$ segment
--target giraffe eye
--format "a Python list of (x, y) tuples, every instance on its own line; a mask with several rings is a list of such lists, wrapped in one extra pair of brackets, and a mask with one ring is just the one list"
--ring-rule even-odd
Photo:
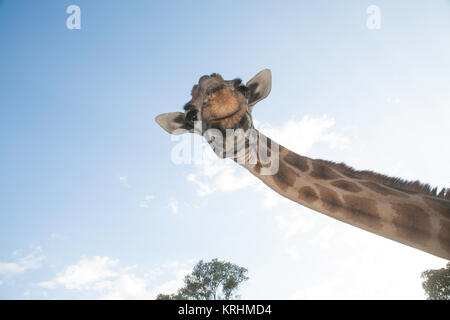
[(234, 78), (233, 83), (234, 87), (236, 88), (242, 84), (242, 80), (239, 78), (235, 79)]
[(239, 85), (236, 89), (240, 92), (247, 98), (249, 93), (249, 88), (247, 86), (243, 85)]
[(194, 122), (198, 120), (197, 114), (197, 110), (189, 110), (191, 111), (187, 112), (185, 119), (186, 123), (190, 124), (190, 125), (194, 126)]

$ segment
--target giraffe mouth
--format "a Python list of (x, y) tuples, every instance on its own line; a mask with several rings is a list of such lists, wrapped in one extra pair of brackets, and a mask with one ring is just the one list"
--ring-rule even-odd
[(209, 119), (207, 120), (215, 122), (219, 121), (232, 117), (237, 114), (241, 111), (243, 107), (241, 105), (237, 110), (231, 113), (224, 116), (217, 117), (213, 117)]

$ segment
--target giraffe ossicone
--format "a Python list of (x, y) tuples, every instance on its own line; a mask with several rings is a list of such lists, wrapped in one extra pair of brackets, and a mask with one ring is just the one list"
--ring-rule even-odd
[(344, 164), (318, 159), (313, 159), (297, 154), (278, 144), (262, 134), (253, 127), (252, 111), (255, 104), (268, 96), (272, 86), (271, 71), (265, 68), (244, 85), (240, 79), (224, 80), (218, 73), (202, 76), (191, 92), (191, 99), (184, 107), (184, 112), (163, 113), (154, 119), (163, 129), (172, 134), (196, 133), (204, 136), (219, 157), (232, 158), (280, 195), (309, 208), (351, 225), (443, 258), (450, 260), (450, 188), (444, 188), (440, 191), (418, 181), (410, 182), (369, 171), (358, 171)]

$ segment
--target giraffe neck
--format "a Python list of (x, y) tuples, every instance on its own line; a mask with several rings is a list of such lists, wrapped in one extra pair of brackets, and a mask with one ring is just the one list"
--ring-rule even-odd
[[(413, 191), (393, 185), (384, 184), (380, 182), (380, 175), (372, 173), (352, 171), (347, 167), (323, 160), (313, 159), (299, 155), (276, 143), (258, 132), (257, 137), (257, 160), (248, 162), (250, 158), (247, 144), (244, 158), (246, 162), (236, 160), (269, 187), (281, 195), (295, 202), (336, 219), (354, 226), (440, 257), (450, 260), (450, 201), (448, 197), (448, 188), (446, 197), (440, 197)], [(261, 161), (261, 154), (267, 154), (272, 162)], [(267, 173), (266, 169), (271, 166), (277, 168), (276, 172)], [(272, 155), (270, 150), (276, 150), (278, 145), (279, 152)], [(278, 161), (278, 166), (273, 166), (273, 161)]]

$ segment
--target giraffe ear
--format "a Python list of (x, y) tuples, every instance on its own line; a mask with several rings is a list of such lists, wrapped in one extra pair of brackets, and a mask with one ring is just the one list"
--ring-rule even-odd
[(254, 105), (268, 96), (271, 90), (272, 82), (272, 78), (270, 69), (264, 69), (247, 82), (246, 86), (248, 87), (249, 91), (248, 106), (251, 113)]
[(185, 117), (184, 113), (178, 112), (174, 112), (170, 113), (166, 113), (158, 115), (155, 120), (164, 130), (171, 134), (180, 135), (188, 132), (193, 133), (194, 131), (193, 127), (187, 126), (185, 122)]

